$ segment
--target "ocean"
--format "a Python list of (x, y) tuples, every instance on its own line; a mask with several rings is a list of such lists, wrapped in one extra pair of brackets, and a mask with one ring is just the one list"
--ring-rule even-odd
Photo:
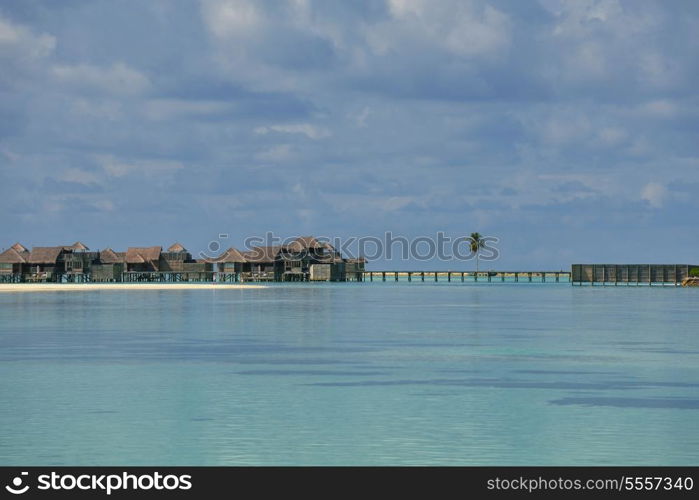
[(699, 465), (699, 289), (664, 287), (574, 287), (566, 283), (371, 283), (271, 285), (261, 289), (0, 293), (0, 465)]

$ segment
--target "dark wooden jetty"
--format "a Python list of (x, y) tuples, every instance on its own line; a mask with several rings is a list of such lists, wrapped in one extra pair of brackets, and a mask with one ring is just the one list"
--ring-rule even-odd
[(443, 281), (450, 282), (454, 281), (463, 282), (512, 282), (516, 283), (547, 282), (570, 282), (570, 271), (484, 271), (478, 272), (470, 271), (433, 271), (363, 271), (363, 281), (399, 281), (403, 280), (408, 282), (417, 281), (423, 282), (428, 281), (438, 282)]
[(658, 285), (662, 286), (666, 285), (681, 286), (683, 280), (694, 275), (699, 275), (699, 265), (679, 264), (573, 264), (571, 270), (571, 284), (580, 286), (585, 285), (645, 285), (649, 286)]

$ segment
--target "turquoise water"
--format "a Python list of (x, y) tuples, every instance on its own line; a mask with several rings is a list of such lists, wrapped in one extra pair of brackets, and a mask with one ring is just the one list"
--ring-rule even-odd
[(631, 287), (573, 287), (568, 284), (371, 283), (316, 285), (306, 284), (242, 290), (52, 292), (0, 294), (0, 465), (26, 465), (407, 464), (586, 465), (627, 464), (699, 465), (699, 330), (697, 326), (698, 289)]

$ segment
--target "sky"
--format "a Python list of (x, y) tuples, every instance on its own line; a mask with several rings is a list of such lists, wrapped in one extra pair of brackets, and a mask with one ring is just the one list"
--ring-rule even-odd
[[(245, 238), (271, 232), (282, 237), (310, 234), (342, 238), (384, 235), (386, 231), (409, 238), (434, 237), (440, 231), (455, 238), (475, 231), (498, 238), (499, 261), (480, 266), (496, 269), (567, 269), (571, 263), (699, 263), (699, 1), (596, 0), (360, 0), (204, 0), (200, 1), (4, 0), (0, 3), (0, 249), (19, 241), (28, 247), (83, 242), (93, 249), (182, 243), (195, 254), (226, 233), (225, 245), (242, 246)], [(377, 262), (369, 268), (471, 269), (473, 262)]]

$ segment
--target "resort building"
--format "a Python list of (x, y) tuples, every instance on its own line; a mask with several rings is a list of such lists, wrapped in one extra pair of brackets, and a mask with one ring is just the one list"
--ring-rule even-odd
[(88, 248), (79, 241), (69, 246), (41, 247), (33, 247), (30, 252), (22, 245), (17, 243), (0, 254), (0, 280), (16, 282), (25, 281), (45, 281), (49, 282), (62, 281), (84, 281), (85, 272), (89, 269), (91, 264), (99, 258), (99, 252), (90, 252)]
[(240, 251), (232, 247), (224, 252), (223, 256), (218, 259), (217, 264), (219, 272), (224, 275), (239, 275), (245, 271), (246, 269), (247, 260)]
[(21, 275), (23, 266), (27, 264), (30, 252), (24, 246), (19, 243), (16, 243), (0, 254), (0, 277), (20, 276)]
[(139, 247), (130, 247), (124, 252), (117, 252), (110, 248), (99, 251), (93, 251), (78, 241), (71, 246), (33, 247), (30, 251), (18, 242), (0, 254), (0, 282), (169, 282), (192, 281), (210, 282), (261, 281), (361, 281), (366, 263), (364, 259), (346, 259), (329, 243), (319, 241), (312, 236), (298, 237), (288, 245), (254, 247), (247, 251), (230, 248), (220, 257), (213, 259), (194, 259), (184, 246), (177, 242), (164, 251), (161, 246)]

